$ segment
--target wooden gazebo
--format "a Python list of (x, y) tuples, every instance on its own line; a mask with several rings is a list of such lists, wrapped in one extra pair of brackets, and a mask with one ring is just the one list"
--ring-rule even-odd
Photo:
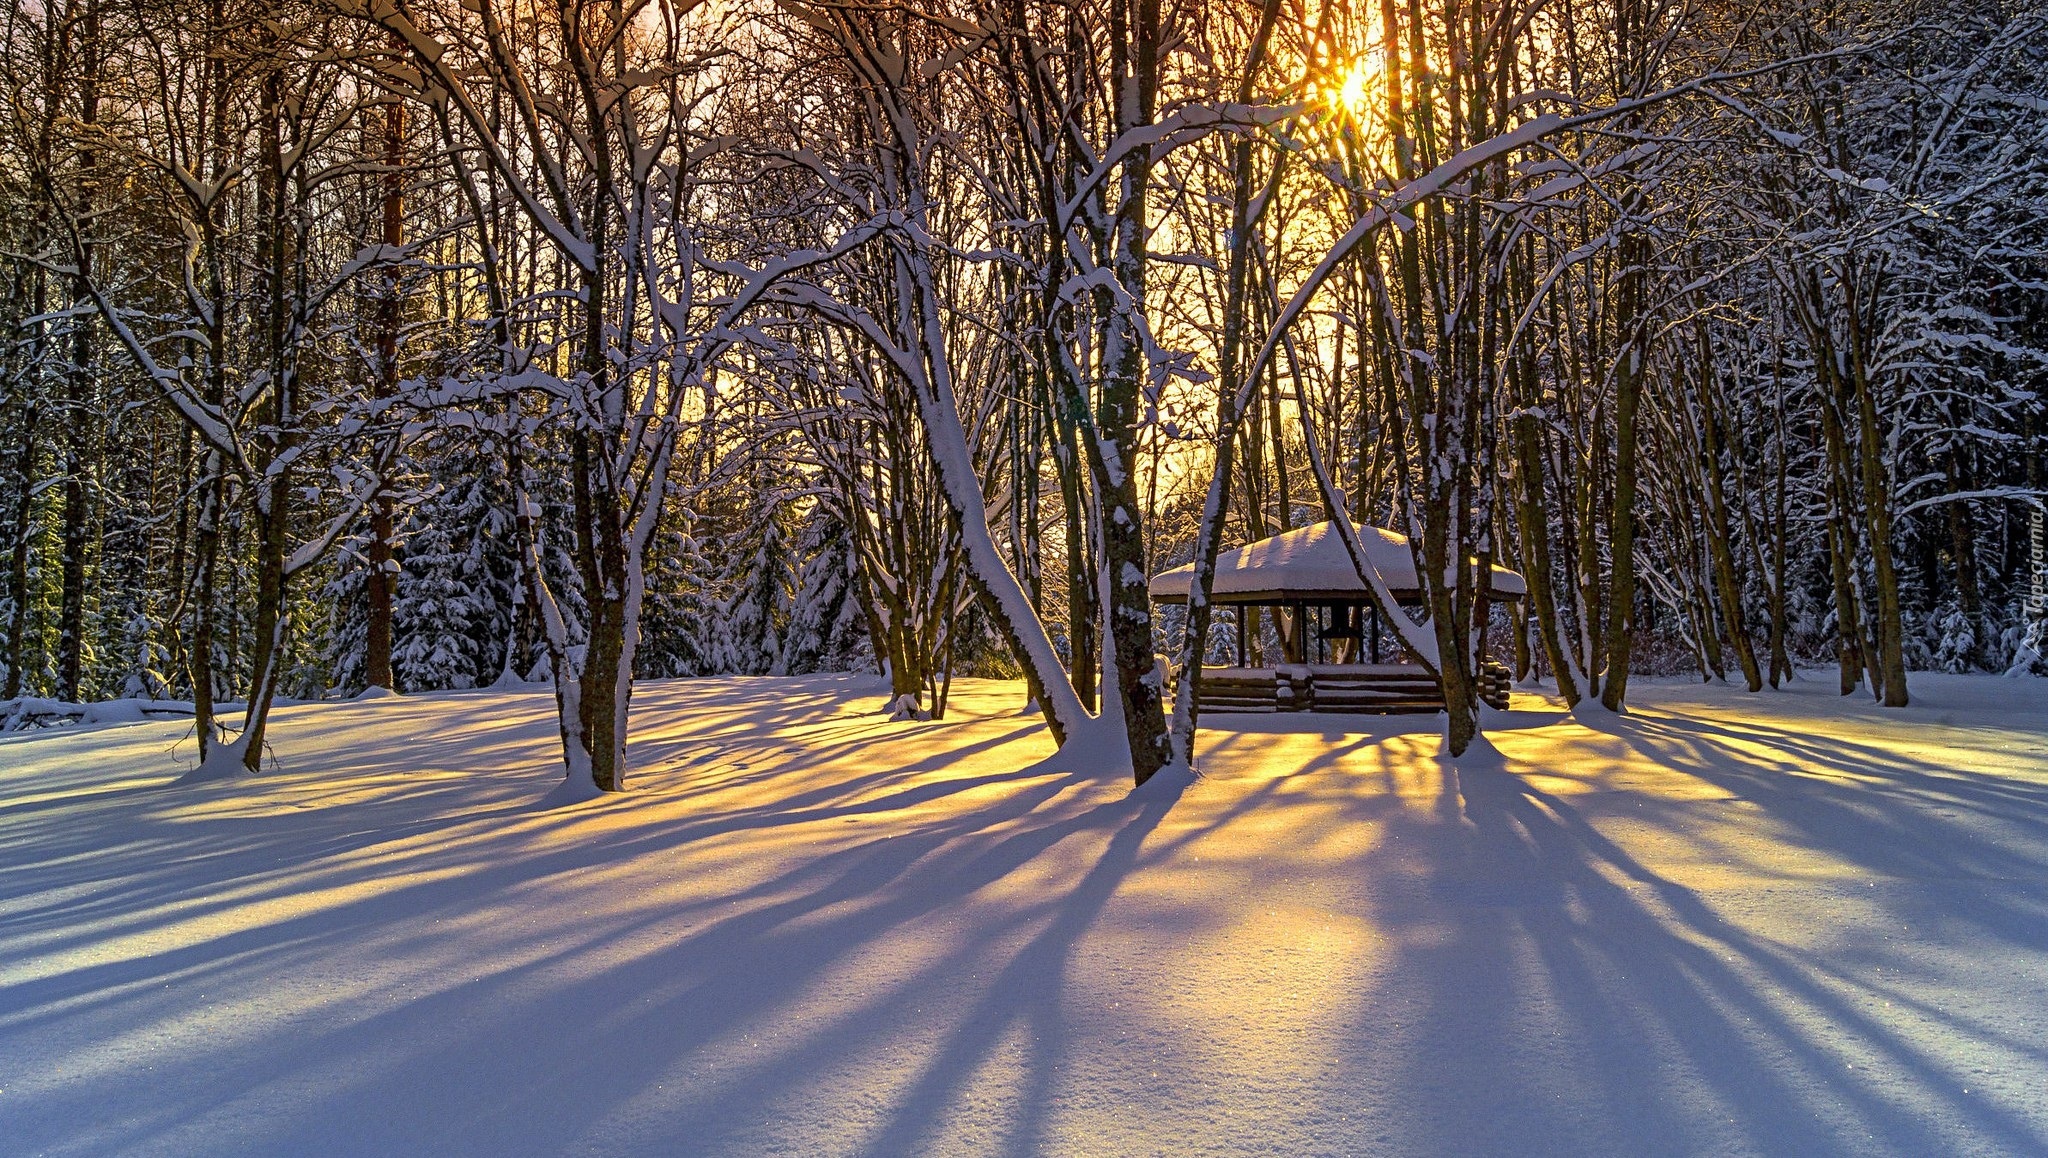
[[(1440, 680), (1423, 668), (1407, 661), (1391, 632), (1386, 631), (1337, 529), (1328, 521), (1286, 532), (1218, 555), (1212, 591), (1214, 605), (1235, 611), (1236, 666), (1202, 669), (1198, 692), (1201, 711), (1433, 712), (1444, 709)], [(1413, 554), (1407, 537), (1380, 527), (1358, 526), (1360, 543), (1399, 606), (1421, 602)], [(1247, 612), (1253, 608), (1272, 608), (1281, 646), (1281, 664), (1248, 667)], [(1149, 580), (1150, 597), (1157, 603), (1185, 604), (1194, 571), (1191, 563), (1162, 572)], [(1509, 672), (1490, 660), (1480, 674), (1481, 699), (1499, 709), (1507, 706)], [(1527, 592), (1520, 574), (1498, 566), (1492, 568), (1488, 587), (1494, 600), (1518, 600)]]

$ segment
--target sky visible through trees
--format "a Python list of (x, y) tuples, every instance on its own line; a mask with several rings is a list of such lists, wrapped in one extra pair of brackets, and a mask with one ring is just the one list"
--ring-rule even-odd
[[(1758, 691), (1809, 667), (1839, 672), (1841, 692), (1906, 705), (1912, 670), (2048, 672), (2042, 382), (2048, 381), (2048, 15), (2032, 4), (1835, 0), (1266, 0), (1220, 5), (1160, 0), (951, 0), (935, 5), (445, 0), (50, 0), (11, 7), (0, 86), (0, 705), (13, 728), (114, 698), (190, 704), (207, 775), (259, 770), (268, 709), (281, 699), (551, 682), (571, 793), (627, 788), (634, 678), (883, 670), (898, 715), (942, 715), (954, 675), (1020, 677), (1060, 743), (1142, 780), (1192, 751), (1195, 668), (1229, 659), (1206, 586), (1218, 550), (1332, 518), (1366, 573), (1355, 526), (1393, 527), (1415, 547), (1420, 604), (1382, 609), (1408, 659), (1438, 675), (1452, 751), (1481, 741), (1480, 666), (1491, 657), (1591, 711), (1625, 709), (1630, 674), (1693, 672)], [(1194, 559), (1187, 608), (1153, 606), (1148, 577)], [(1523, 602), (1487, 599), (1490, 564), (1527, 576)], [(1278, 655), (1289, 623), (1269, 615), (1250, 634), (1254, 656)]]

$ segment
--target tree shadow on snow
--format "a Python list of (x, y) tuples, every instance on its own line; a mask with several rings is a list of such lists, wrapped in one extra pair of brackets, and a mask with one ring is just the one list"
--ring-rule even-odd
[[(1569, 768), (1594, 791), (1546, 792), (1527, 766), (1479, 758), (1446, 767), (1441, 808), (1400, 814), (1360, 871), (1385, 883), (1375, 918), (1405, 948), (1360, 1019), (1379, 1028), (1405, 1014), (1400, 1075), (1407, 1152), (1498, 1154), (1746, 1153), (1789, 1156), (2046, 1151), (2040, 1116), (1991, 1099), (1971, 1075), (1986, 1046), (2048, 1066), (2048, 1051), (1997, 1017), (1941, 1008), (1915, 991), (1929, 951), (1963, 954), (1987, 939), (2038, 958), (2048, 950), (2048, 914), (2039, 895), (2048, 786), (2012, 778), (1932, 771), (1877, 744), (1813, 738), (1767, 724), (1634, 716), (1604, 721), (1598, 731), (1626, 751), (1727, 793), (1684, 800), (1602, 786), (1598, 769)], [(1658, 873), (1603, 830), (1618, 823), (1632, 848), (1646, 829), (1670, 846), (1768, 877), (1771, 866), (1740, 863), (1744, 848), (1721, 839), (1731, 823), (1779, 845), (1791, 862), (1827, 866), (1836, 878), (1738, 886), (1731, 896)], [(1829, 944), (1777, 938), (1755, 931), (1759, 904), (1782, 922), (1808, 910), (1821, 921), (1835, 901), (1881, 910)]]
[[(1813, 946), (1770, 939), (1710, 888), (1647, 865), (1632, 833), (1735, 859), (1745, 852), (1712, 844), (1736, 808), (1792, 851), (1903, 883), (1858, 896), (1896, 925), (2042, 953), (2048, 929), (2038, 897), (2048, 788), (2010, 778), (1934, 772), (1877, 744), (1814, 739), (1765, 724), (1673, 716), (1616, 720), (1573, 750), (1646, 758), (1721, 795), (1687, 800), (1602, 784), (1602, 769), (1573, 769), (1594, 791), (1551, 791), (1518, 764), (1417, 758), (1438, 720), (1309, 719), (1329, 742), (1286, 775), (1232, 787), (1226, 804), (1140, 793), (1048, 763), (1008, 769), (987, 758), (1039, 725), (1001, 718), (879, 727), (828, 681), (767, 683), (744, 695), (679, 680), (635, 693), (640, 791), (587, 808), (535, 811), (553, 749), (545, 712), (490, 741), (506, 770), (482, 783), (443, 774), (492, 724), (488, 702), (439, 704), (413, 741), (366, 754), (358, 777), (394, 780), (369, 798), (298, 784), (298, 812), (211, 812), (177, 793), (81, 792), (75, 808), (0, 813), (14, 855), (0, 861), (5, 953), (77, 954), (75, 964), (8, 984), (0, 1031), (11, 1042), (105, 1040), (203, 1021), (215, 1004), (256, 993), (259, 1015), (151, 1057), (146, 1088), (123, 1066), (78, 1066), (9, 1123), (26, 1152), (225, 1149), (274, 1153), (792, 1152), (818, 1143), (818, 1116), (838, 1114), (846, 1151), (1036, 1153), (1071, 1142), (1058, 1113), (1086, 1008), (1069, 987), (1085, 942), (1131, 878), (1238, 824), (1260, 823), (1315, 851), (1366, 825), (1380, 835), (1329, 870), (1354, 875), (1390, 955), (1358, 1002), (1331, 1098), (1376, 1087), (1387, 1151), (1420, 1154), (1755, 1153), (1773, 1155), (2044, 1151), (2048, 1136), (2012, 1108), (1965, 1092), (1959, 1055), (1978, 1043), (2048, 1063), (2048, 1051), (1968, 1012), (1914, 1004), (1912, 938)], [(1144, 913), (1189, 941), (1220, 915), (1200, 902)], [(1202, 865), (1270, 887), (1289, 861), (1227, 863), (1205, 846)], [(1872, 1008), (1889, 1000), (1965, 1044), (1933, 1045)], [(1207, 735), (1209, 760), (1229, 761), (1274, 724)], [(165, 928), (195, 921), (218, 932), (149, 948)], [(1563, 715), (1522, 711), (1500, 727), (1544, 729)]]
[[(673, 744), (673, 759), (644, 764), (643, 790), (589, 809), (535, 812), (530, 771), (479, 788), (474, 777), (422, 776), (492, 723), (458, 698), (436, 710), (443, 730), (351, 761), (352, 781), (392, 780), (381, 793), (328, 806), (318, 785), (292, 785), (304, 808), (208, 810), (211, 798), (163, 790), (76, 801), (68, 813), (15, 817), (6, 832), (34, 856), (0, 863), (0, 895), (34, 895), (38, 903), (10, 910), (8, 938), (44, 954), (85, 953), (79, 965), (10, 984), (0, 1033), (118, 1038), (127, 1026), (179, 1026), (242, 994), (258, 993), (272, 1012), (152, 1060), (146, 1094), (118, 1067), (82, 1074), (39, 1097), (10, 1130), (33, 1152), (209, 1147), (271, 1153), (554, 1153), (584, 1145), (659, 1153), (779, 1148), (761, 1108), (791, 1103), (873, 1065), (953, 977), (998, 974), (996, 985), (961, 990), (965, 1008), (870, 1122), (873, 1152), (907, 1152), (930, 1140), (985, 1055), (1020, 1026), (1039, 1049), (1014, 1084), (1010, 1150), (1036, 1150), (1058, 1060), (1062, 968), (1172, 804), (1170, 792), (1127, 798), (1123, 788), (1046, 764), (1009, 772), (966, 763), (1038, 726), (979, 720), (982, 733), (954, 741), (946, 725), (878, 726), (859, 717), (809, 733), (798, 754), (768, 733), (836, 700), (763, 687), (694, 737), (653, 735), (642, 750)], [(785, 831), (810, 842), (778, 872), (739, 887), (661, 890), (659, 866), (694, 849), (767, 839)], [(1077, 864), (1077, 877), (1036, 895), (981, 904), (976, 894), (1053, 862)], [(220, 925), (219, 933), (144, 952), (103, 949), (189, 922)], [(492, 758), (530, 763), (550, 721), (526, 721)], [(673, 686), (635, 697), (637, 711), (685, 711), (698, 689)], [(545, 930), (498, 926), (486, 916), (527, 908), (561, 916)], [(876, 767), (814, 780), (819, 764), (868, 752)], [(903, 975), (849, 981), (876, 954), (902, 961)], [(921, 930), (955, 914), (975, 927), (951, 940)], [(216, 794), (222, 802), (264, 798), (268, 786), (249, 781)], [(663, 799), (701, 792), (707, 808), (681, 817)], [(686, 757), (690, 739), (727, 746), (710, 762)], [(751, 1065), (731, 1045), (772, 1029)], [(901, 745), (920, 734), (945, 747), (919, 759)], [(646, 876), (644, 890), (604, 870), (627, 863)]]

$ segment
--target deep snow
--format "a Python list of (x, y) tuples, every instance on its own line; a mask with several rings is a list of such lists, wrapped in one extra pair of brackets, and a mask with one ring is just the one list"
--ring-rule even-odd
[(864, 677), (679, 681), (636, 690), (633, 793), (573, 807), (538, 807), (557, 777), (552, 703), (544, 691), (492, 691), (281, 708), (273, 720), (276, 773), (231, 784), (170, 786), (194, 750), (177, 723), (88, 726), (0, 738), (0, 1153), (15, 1154), (521, 1155), (526, 1154), (2048, 1154), (2048, 681), (1919, 676), (1904, 712), (1835, 697), (1820, 679), (1777, 694), (1663, 683), (1631, 685), (1635, 714), (1586, 726), (1530, 695), (1491, 721), (1501, 757), (1444, 763), (1433, 718), (1213, 717), (1201, 736), (1204, 778), (1176, 796), (1062, 771), (1015, 685), (956, 684), (947, 722), (888, 722), (885, 686)]

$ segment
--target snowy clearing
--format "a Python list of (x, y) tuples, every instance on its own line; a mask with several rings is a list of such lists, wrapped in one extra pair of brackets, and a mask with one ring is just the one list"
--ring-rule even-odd
[(2048, 1148), (2048, 681), (1918, 675), (1913, 708), (1887, 712), (1813, 681), (1784, 694), (1645, 682), (1633, 716), (1590, 729), (1530, 695), (1490, 723), (1505, 762), (1441, 763), (1436, 718), (1219, 717), (1203, 732), (1205, 777), (1177, 799), (1034, 764), (1052, 748), (1016, 686), (963, 681), (944, 723), (887, 722), (885, 686), (869, 678), (715, 679), (644, 684), (635, 694), (634, 792), (550, 812), (537, 803), (560, 776), (553, 704), (547, 691), (478, 692), (279, 708), (272, 723), (277, 773), (250, 782), (170, 787), (194, 753), (182, 726), (153, 720), (0, 739), (0, 1150), (20, 1155), (1027, 1154), (2025, 1154)]

